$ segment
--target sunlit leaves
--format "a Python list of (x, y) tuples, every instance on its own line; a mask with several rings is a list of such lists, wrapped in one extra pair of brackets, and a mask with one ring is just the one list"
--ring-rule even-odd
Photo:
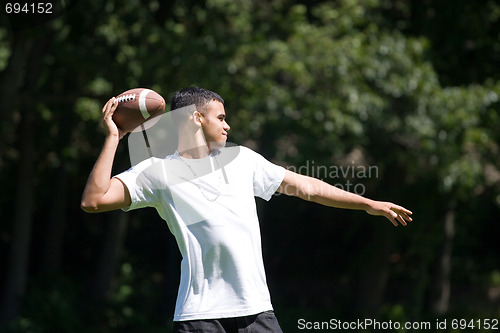
[(84, 121), (92, 120), (96, 122), (101, 118), (101, 110), (102, 106), (99, 100), (91, 98), (82, 97), (77, 100), (75, 107), (75, 111), (81, 118)]

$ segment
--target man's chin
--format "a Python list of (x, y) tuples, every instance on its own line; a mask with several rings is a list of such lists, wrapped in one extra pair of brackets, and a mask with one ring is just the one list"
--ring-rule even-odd
[(224, 148), (226, 144), (226, 140), (218, 142), (210, 142), (209, 145), (210, 150), (219, 149), (220, 149)]

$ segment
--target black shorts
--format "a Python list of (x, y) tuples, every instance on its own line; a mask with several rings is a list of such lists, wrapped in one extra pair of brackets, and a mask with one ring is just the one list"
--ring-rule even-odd
[(283, 333), (275, 316), (273, 311), (268, 311), (253, 315), (241, 317), (203, 320), (178, 321), (174, 322), (174, 333), (244, 333)]

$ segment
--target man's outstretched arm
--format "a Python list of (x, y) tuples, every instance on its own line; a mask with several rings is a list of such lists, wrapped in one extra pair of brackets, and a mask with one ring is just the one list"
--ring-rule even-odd
[(119, 180), (115, 178), (111, 178), (112, 167), (119, 140), (123, 137), (124, 133), (118, 129), (112, 119), (113, 112), (115, 111), (117, 104), (113, 98), (107, 102), (102, 111), (103, 117), (102, 121), (106, 136), (106, 138), (101, 152), (90, 174), (82, 196), (81, 207), (83, 210), (90, 213), (108, 211), (130, 206), (131, 200), (127, 187)]
[(398, 221), (401, 225), (406, 226), (408, 221), (413, 221), (410, 216), (412, 212), (405, 208), (390, 202), (384, 202), (372, 200), (350, 192), (348, 192), (315, 178), (298, 174), (289, 170), (286, 170), (284, 179), (277, 191), (284, 194), (298, 197), (327, 206), (339, 208), (363, 210), (372, 215), (384, 216), (391, 221), (394, 226), (398, 226)]

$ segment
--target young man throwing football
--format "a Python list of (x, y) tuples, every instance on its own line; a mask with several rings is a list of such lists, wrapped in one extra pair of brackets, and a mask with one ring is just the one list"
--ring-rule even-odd
[(151, 158), (116, 176), (111, 176), (112, 165), (119, 141), (124, 135), (111, 119), (117, 105), (112, 97), (103, 108), (103, 120), (106, 136), (105, 143), (86, 184), (81, 205), (86, 212), (102, 212), (116, 209), (131, 210), (144, 207), (155, 207), (175, 237), (182, 255), (181, 278), (174, 316), (174, 331), (179, 332), (259, 332), (282, 332), (274, 314), (266, 281), (262, 257), (260, 232), (254, 196), (269, 200), (276, 191), (331, 207), (364, 210), (369, 214), (385, 216), (394, 225), (406, 225), (411, 219), (409, 210), (389, 202), (374, 201), (340, 189), (317, 179), (295, 173), (269, 162), (257, 153), (245, 147), (226, 145), (229, 130), (223, 100), (218, 94), (201, 88), (189, 87), (176, 93), (171, 102), (171, 108), (178, 131), (178, 145), (175, 153), (164, 158)]

